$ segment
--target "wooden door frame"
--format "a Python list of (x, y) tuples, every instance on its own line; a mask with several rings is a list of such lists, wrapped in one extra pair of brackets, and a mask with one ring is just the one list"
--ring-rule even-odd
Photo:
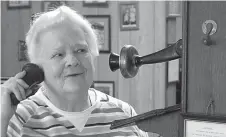
[(178, 137), (183, 137), (184, 131), (184, 118), (182, 114), (186, 113), (187, 111), (187, 89), (188, 71), (188, 66), (187, 68), (188, 62), (188, 56), (187, 52), (188, 40), (188, 29), (189, 17), (189, 13), (188, 9), (189, 3), (188, 1), (183, 1), (182, 4), (182, 38), (183, 42), (182, 57), (182, 77), (181, 88), (182, 86), (181, 95), (181, 114), (178, 119), (179, 119), (178, 126)]

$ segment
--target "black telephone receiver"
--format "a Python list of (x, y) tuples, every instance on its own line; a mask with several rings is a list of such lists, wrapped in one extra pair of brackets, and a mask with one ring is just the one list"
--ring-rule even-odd
[[(26, 75), (22, 78), (29, 86), (28, 90), (31, 87), (44, 81), (44, 72), (42, 68), (35, 64), (31, 63), (27, 63), (27, 64), (23, 66), (22, 71), (24, 70), (26, 71)], [(17, 100), (16, 96), (12, 93), (11, 93), (10, 97), (11, 95), (12, 104), (15, 105), (19, 104), (19, 102), (21, 101)], [(32, 95), (35, 93), (32, 93), (28, 95), (27, 98)]]

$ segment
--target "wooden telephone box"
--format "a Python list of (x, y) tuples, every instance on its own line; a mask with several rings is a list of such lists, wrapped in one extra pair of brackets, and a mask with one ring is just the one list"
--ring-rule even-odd
[(157, 133), (164, 137), (226, 137), (226, 1), (190, 1), (188, 2), (183, 2), (183, 35), (182, 78), (182, 99), (181, 104), (158, 110), (154, 110), (137, 116), (127, 121), (127, 125), (132, 121), (145, 131)]
[[(207, 136), (226, 137), (226, 108), (225, 110), (226, 102), (226, 65), (225, 61), (226, 57), (226, 26), (225, 28), (226, 20), (226, 1), (194, 1), (192, 2), (186, 2), (184, 6), (183, 34), (184, 44), (183, 56), (182, 101), (182, 105), (181, 112), (183, 117), (181, 123), (184, 128), (179, 130), (184, 132), (179, 136), (192, 137)], [(187, 125), (187, 121), (191, 123), (193, 119), (196, 120), (192, 126), (194, 127), (199, 124), (202, 125), (194, 129), (189, 125)], [(191, 129), (197, 131), (192, 131), (194, 135), (191, 134)], [(225, 131), (219, 131), (223, 129)], [(200, 129), (205, 128), (207, 129)]]

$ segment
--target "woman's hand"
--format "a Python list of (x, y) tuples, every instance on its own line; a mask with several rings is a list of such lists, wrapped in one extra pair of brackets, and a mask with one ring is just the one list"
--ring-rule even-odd
[(10, 78), (1, 85), (1, 110), (2, 108), (1, 115), (3, 117), (9, 119), (12, 117), (15, 112), (16, 106), (13, 106), (10, 96), (10, 94), (14, 94), (19, 101), (26, 99), (25, 88), (26, 90), (29, 86), (21, 79), (25, 76), (26, 72), (27, 71), (24, 71), (20, 72), (13, 77)]

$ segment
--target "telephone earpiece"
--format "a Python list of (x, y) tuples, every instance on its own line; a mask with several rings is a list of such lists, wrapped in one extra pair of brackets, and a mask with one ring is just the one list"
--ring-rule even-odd
[[(44, 72), (42, 68), (35, 64), (31, 63), (27, 63), (27, 64), (23, 66), (22, 71), (26, 70), (24, 71), (26, 71), (26, 75), (22, 78), (29, 86), (28, 90), (31, 86), (32, 86), (40, 83), (44, 81)], [(12, 92), (10, 96), (11, 96), (12, 103), (13, 105), (17, 105), (20, 101), (19, 100), (18, 101), (16, 97)], [(31, 95), (35, 94), (33, 93), (31, 93), (31, 94), (26, 97), (29, 97)]]

